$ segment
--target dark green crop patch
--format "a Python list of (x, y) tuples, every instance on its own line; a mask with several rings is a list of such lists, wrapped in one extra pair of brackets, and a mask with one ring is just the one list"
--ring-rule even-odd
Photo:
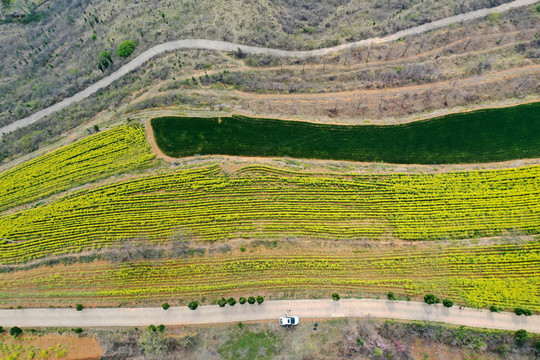
[(183, 157), (197, 155), (224, 155), (307, 158), (411, 164), (438, 164), (491, 162), (540, 157), (540, 102), (513, 107), (490, 109), (450, 115), (406, 124), (379, 126), (371, 125), (343, 126), (238, 116), (215, 118), (172, 117), (154, 118), (151, 122), (158, 146), (166, 154), (173, 157)]

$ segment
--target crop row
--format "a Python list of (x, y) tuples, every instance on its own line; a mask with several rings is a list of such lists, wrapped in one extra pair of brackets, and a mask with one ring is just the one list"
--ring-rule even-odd
[(0, 211), (54, 194), (73, 187), (107, 177), (117, 173), (147, 167), (151, 164), (154, 157), (150, 152), (148, 144), (146, 143), (143, 128), (136, 126), (120, 126), (108, 131), (102, 132), (55, 151), (22, 164), (0, 174)]
[(101, 247), (124, 239), (144, 237), (156, 241), (165, 241), (179, 231), (194, 239), (209, 241), (236, 238), (271, 238), (291, 236), (344, 239), (393, 237), (409, 240), (425, 240), (445, 238), (464, 238), (499, 235), (506, 230), (516, 230), (527, 233), (539, 233), (540, 226), (540, 166), (490, 171), (476, 171), (428, 175), (410, 175), (358, 176), (351, 180), (333, 176), (277, 175), (273, 173), (254, 177), (247, 173), (233, 178), (222, 175), (217, 165), (167, 174), (145, 177), (98, 188), (69, 196), (47, 205), (0, 218), (0, 238), (6, 239), (0, 245), (0, 262), (7, 263), (24, 261), (44, 256)]
[(430, 247), (377, 250), (355, 254), (339, 252), (330, 254), (316, 253), (301, 253), (292, 255), (278, 249), (266, 254), (227, 255), (220, 257), (207, 257), (129, 262), (118, 264), (96, 261), (82, 267), (76, 264), (42, 269), (38, 272), (23, 271), (3, 274), (0, 285), (3, 291), (0, 297), (0, 303), (8, 305), (25, 298), (40, 303), (78, 300), (111, 302), (134, 301), (148, 299), (159, 301), (174, 298), (188, 298), (229, 294), (243, 294), (257, 290), (275, 293), (282, 291), (318, 289), (331, 291), (336, 290), (354, 293), (382, 293), (389, 290), (399, 294), (413, 297), (427, 293), (433, 293), (478, 307), (493, 305), (509, 308), (521, 306), (539, 311), (540, 265), (540, 241), (523, 244), (518, 244), (449, 248)]

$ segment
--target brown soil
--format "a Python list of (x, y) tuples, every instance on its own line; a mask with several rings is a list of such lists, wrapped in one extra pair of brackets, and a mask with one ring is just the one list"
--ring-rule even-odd
[[(77, 360), (89, 360), (98, 359), (103, 355), (104, 351), (98, 341), (92, 337), (80, 337), (76, 335), (68, 335), (48, 334), (42, 335), (24, 334), (14, 339), (7, 332), (0, 335), (0, 342), (5, 345), (20, 345), (24, 348), (20, 353), (20, 358), (28, 358), (29, 351), (34, 351), (36, 358), (40, 358), (40, 352), (45, 349), (49, 355), (48, 359)], [(60, 357), (56, 355), (62, 355), (56, 350), (66, 350), (66, 355)], [(0, 352), (0, 358), (9, 355), (4, 353)]]
[(422, 339), (418, 339), (411, 345), (412, 351), (412, 355), (415, 360), (421, 360), (425, 359), (434, 360), (461, 360), (466, 359), (489, 360), (502, 359), (498, 355), (491, 353), (484, 353), (477, 351), (456, 347), (454, 347), (442, 344), (434, 344), (426, 341), (422, 341)]

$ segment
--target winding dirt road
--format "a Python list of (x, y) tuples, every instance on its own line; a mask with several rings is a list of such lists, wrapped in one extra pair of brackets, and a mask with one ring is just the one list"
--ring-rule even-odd
[(172, 307), (166, 311), (161, 308), (106, 308), (84, 309), (80, 312), (73, 309), (34, 309), (0, 310), (0, 324), (5, 327), (17, 326), (26, 327), (95, 327), (146, 326), (152, 324), (176, 325), (189, 324), (211, 324), (254, 321), (275, 320), (287, 313), (298, 316), (302, 319), (339, 318), (348, 317), (369, 317), (441, 322), (452, 324), (494, 329), (515, 330), (523, 329), (535, 333), (540, 333), (540, 316), (520, 316), (510, 313), (493, 313), (489, 311), (466, 308), (461, 310), (457, 307), (446, 308), (441, 305), (430, 305), (420, 302), (397, 301), (366, 299), (343, 299), (339, 301), (327, 300), (291, 300), (267, 301), (260, 305), (238, 304), (233, 307), (228, 306), (221, 308), (216, 305), (202, 306), (193, 311), (185, 307)]
[(167, 52), (185, 49), (198, 49), (224, 51), (235, 51), (239, 49), (246, 53), (255, 54), (265, 54), (280, 57), (299, 57), (322, 56), (334, 52), (361, 47), (369, 45), (394, 41), (400, 38), (421, 33), (443, 27), (456, 23), (475, 19), (487, 16), (492, 13), (497, 12), (501, 13), (519, 7), (534, 4), (540, 0), (515, 0), (515, 1), (491, 8), (482, 9), (446, 18), (411, 28), (380, 38), (372, 38), (327, 48), (305, 51), (291, 51), (258, 47), (229, 42), (200, 39), (186, 39), (164, 43), (153, 47), (147, 50), (116, 71), (100, 80), (80, 92), (49, 107), (41, 110), (25, 118), (20, 119), (10, 124), (0, 128), (0, 137), (4, 134), (32, 124), (47, 116), (72, 104), (81, 101), (141, 66), (152, 58)]

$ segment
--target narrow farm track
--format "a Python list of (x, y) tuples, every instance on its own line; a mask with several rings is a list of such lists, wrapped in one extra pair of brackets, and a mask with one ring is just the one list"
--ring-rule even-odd
[(508, 313), (492, 313), (486, 310), (466, 308), (460, 310), (458, 307), (446, 308), (441, 305), (429, 305), (419, 302), (392, 301), (367, 299), (345, 299), (340, 301), (326, 300), (291, 300), (267, 301), (260, 305), (239, 304), (233, 307), (228, 306), (221, 308), (216, 305), (203, 306), (194, 311), (184, 307), (172, 307), (166, 311), (161, 308), (104, 308), (84, 309), (79, 312), (74, 309), (36, 309), (0, 310), (0, 322), (3, 326), (40, 327), (106, 327), (129, 326), (146, 326), (152, 324), (177, 325), (212, 324), (253, 321), (276, 320), (287, 313), (298, 316), (302, 319), (338, 318), (351, 317), (370, 317), (441, 322), (450, 324), (493, 329), (514, 330), (524, 329), (534, 333), (540, 333), (540, 316), (536, 315), (526, 317)]
[(471, 12), (450, 17), (404, 30), (379, 38), (372, 38), (327, 48), (305, 51), (291, 51), (250, 46), (236, 43), (203, 39), (186, 39), (164, 43), (150, 48), (116, 71), (71, 97), (66, 98), (58, 103), (37, 112), (25, 118), (20, 119), (0, 129), (0, 137), (4, 134), (32, 124), (47, 116), (68, 106), (84, 99), (141, 66), (152, 58), (167, 52), (184, 49), (198, 49), (224, 51), (235, 51), (239, 49), (246, 53), (255, 54), (264, 54), (282, 57), (300, 57), (323, 56), (333, 52), (370, 45), (394, 41), (398, 39), (447, 26), (453, 23), (462, 22), (483, 17), (495, 12), (501, 13), (519, 7), (534, 4), (539, 0), (517, 0), (496, 7), (477, 10)]

